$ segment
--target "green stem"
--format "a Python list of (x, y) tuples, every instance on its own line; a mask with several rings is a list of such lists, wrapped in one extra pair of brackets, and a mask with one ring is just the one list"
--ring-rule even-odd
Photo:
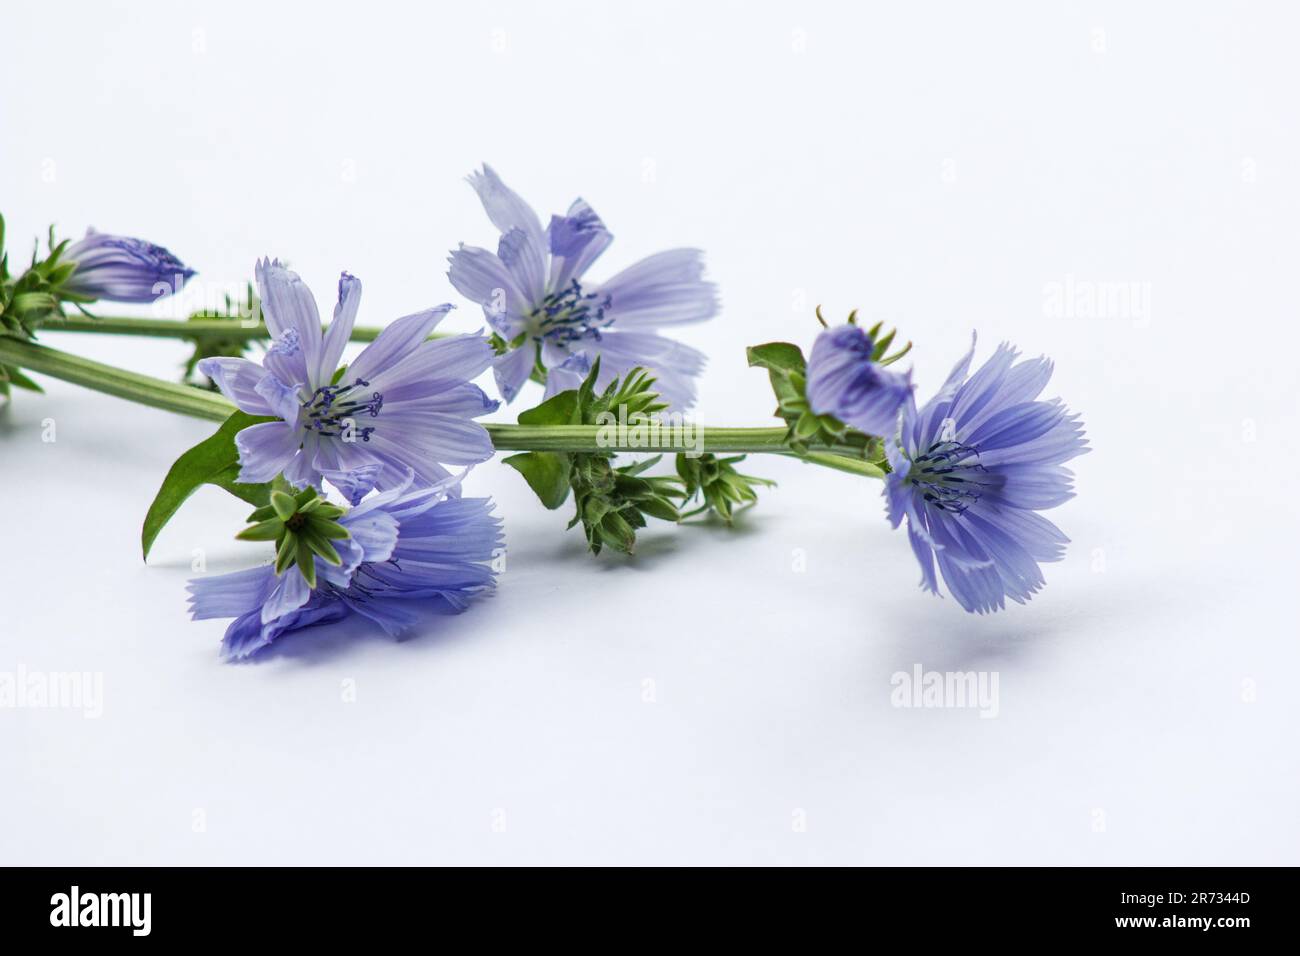
[[(695, 427), (693, 432), (667, 426), (652, 434), (653, 442), (630, 445), (614, 426), (585, 425), (533, 426), (505, 424), (485, 424), (496, 448), (503, 451), (747, 453), (794, 454), (785, 443), (786, 428)], [(134, 402), (211, 421), (225, 421), (236, 407), (220, 394), (173, 383), (118, 368), (10, 336), (0, 335), (0, 364), (16, 366)], [(828, 449), (811, 451), (801, 456), (804, 460), (860, 475), (879, 477), (884, 473), (867, 462)]]
[[(40, 331), (98, 333), (194, 340), (209, 338), (246, 341), (269, 340), (271, 336), (265, 324), (248, 320), (220, 318), (190, 320), (99, 316), (68, 316), (60, 319), (49, 319), (40, 325)], [(369, 342), (374, 340), (382, 330), (378, 327), (355, 326), (350, 339), (359, 342)], [(435, 333), (431, 338), (441, 337), (442, 333)]]
[(620, 437), (627, 440), (628, 434), (620, 436), (615, 426), (574, 425), (536, 426), (501, 424), (488, 424), (488, 428), (497, 449), (515, 451), (620, 452), (788, 453), (785, 428), (761, 428), (693, 427), (694, 434), (684, 433), (684, 429), (663, 428), (653, 440), (641, 441), (634, 445), (619, 441)]
[(160, 409), (215, 421), (224, 421), (234, 410), (234, 406), (219, 394), (138, 374), (9, 336), (0, 335), (0, 364), (14, 365), (111, 395)]

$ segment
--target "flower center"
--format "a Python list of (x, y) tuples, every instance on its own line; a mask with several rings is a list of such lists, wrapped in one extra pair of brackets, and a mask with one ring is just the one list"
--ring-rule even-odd
[(606, 316), (606, 310), (610, 304), (609, 296), (602, 298), (596, 293), (584, 293), (578, 281), (574, 279), (562, 289), (548, 294), (540, 305), (529, 316), (537, 337), (548, 339), (557, 344), (565, 344), (588, 337), (600, 338), (600, 330), (608, 326), (614, 319)]
[(306, 427), (325, 437), (345, 437), (349, 434), (367, 443), (375, 430), (374, 426), (356, 427), (355, 418), (364, 413), (377, 418), (383, 403), (383, 395), (377, 391), (373, 392), (368, 397), (360, 390), (369, 388), (370, 383), (358, 377), (351, 385), (327, 385), (316, 389), (310, 397), (302, 403), (307, 415)]
[(913, 459), (905, 481), (919, 489), (924, 499), (933, 507), (956, 514), (961, 514), (977, 501), (991, 481), (986, 468), (975, 460), (979, 453), (975, 447), (952, 440), (940, 440), (933, 443), (924, 453)]

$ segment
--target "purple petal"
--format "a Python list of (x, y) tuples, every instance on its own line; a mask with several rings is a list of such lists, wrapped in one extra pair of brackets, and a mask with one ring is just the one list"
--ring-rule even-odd
[(373, 342), (364, 349), (349, 368), (349, 378), (372, 380), (408, 355), (425, 341), (436, 326), (455, 306), (444, 304), (434, 308), (398, 319), (382, 330)]
[(504, 234), (498, 243), (498, 257), (513, 280), (514, 285), (523, 296), (517, 306), (522, 310), (525, 306), (542, 302), (546, 292), (546, 263), (540, 252), (528, 239), (522, 229), (514, 228)]
[(899, 409), (911, 394), (910, 374), (895, 373), (872, 360), (874, 344), (865, 331), (855, 325), (844, 325), (822, 331), (815, 342), (807, 364), (807, 398), (813, 413), (832, 415), (866, 434), (879, 436), (892, 435), (896, 431)]
[(270, 374), (262, 366), (243, 358), (221, 357), (204, 359), (198, 363), (197, 368), (203, 374), (209, 377), (223, 394), (245, 412), (252, 415), (267, 416), (276, 414), (258, 389), (259, 383)]
[(506, 402), (512, 402), (530, 376), (535, 363), (536, 350), (533, 343), (530, 341), (496, 358), (493, 363), (494, 377), (499, 391)]
[(478, 334), (464, 334), (419, 344), (410, 354), (389, 368), (370, 377), (372, 384), (383, 393), (386, 402), (402, 402), (434, 395), (477, 377), (491, 365), (495, 353), (485, 337)]
[(519, 287), (510, 271), (500, 257), (487, 250), (475, 247), (462, 246), (450, 254), (448, 277), (454, 287), (464, 296), (482, 307), (487, 320), (493, 329), (508, 339), (512, 339), (523, 329), (524, 317), (532, 311), (534, 303)]
[(263, 399), (271, 414), (292, 425), (296, 425), (302, 405), (297, 388), (287, 386), (272, 374), (266, 374), (256, 386), (256, 392)]
[(481, 172), (470, 173), (468, 180), (477, 193), (493, 225), (504, 234), (515, 228), (521, 229), (539, 256), (545, 254), (546, 246), (540, 220), (532, 208), (520, 197), (506, 186), (494, 170), (485, 163)]
[(599, 217), (584, 200), (578, 199), (573, 203), (564, 217), (553, 216), (547, 231), (549, 247), (552, 256), (549, 285), (550, 289), (560, 289), (568, 285), (572, 279), (581, 279), (588, 269), (611, 243), (613, 238)]
[(296, 567), (289, 567), (285, 572), (278, 575), (276, 584), (263, 606), (260, 617), (263, 624), (267, 624), (304, 605), (311, 596), (311, 590), (301, 573)]
[(621, 328), (648, 328), (706, 320), (716, 314), (718, 307), (716, 286), (702, 278), (703, 270), (702, 252), (694, 249), (677, 249), (658, 253), (636, 263), (599, 286), (599, 293), (609, 297), (610, 303), (607, 312)]
[(195, 620), (231, 617), (237, 617), (260, 607), (273, 586), (274, 572), (269, 564), (234, 572), (215, 575), (208, 575), (190, 580), (187, 584), (191, 616)]
[(260, 483), (270, 481), (286, 467), (297, 453), (302, 441), (297, 427), (280, 421), (253, 425), (238, 432), (235, 439), (241, 465), (241, 470), (238, 479), (241, 483)]
[(328, 383), (339, 366), (344, 349), (350, 338), (357, 314), (362, 288), (360, 280), (344, 272), (340, 276), (338, 288), (338, 299), (330, 326), (325, 334), (315, 382), (319, 384)]
[(322, 384), (311, 375), (319, 366), (322, 347), (321, 323), (314, 297), (298, 275), (280, 265), (278, 261), (264, 260), (258, 262), (255, 272), (264, 319), (273, 338), (285, 346), (279, 354), (279, 366), (266, 365), (284, 381), (307, 383), (313, 387)]

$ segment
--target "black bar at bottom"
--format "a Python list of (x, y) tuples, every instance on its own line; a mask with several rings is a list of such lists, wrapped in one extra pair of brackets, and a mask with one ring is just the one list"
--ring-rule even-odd
[(543, 945), (589, 937), (609, 943), (701, 944), (700, 936), (664, 935), (671, 926), (703, 925), (730, 938), (775, 933), (845, 931), (865, 944), (915, 933), (928, 944), (945, 939), (996, 945), (1006, 941), (1097, 938), (1183, 944), (1197, 937), (1223, 944), (1289, 935), (1291, 870), (1214, 868), (1033, 869), (1003, 868), (807, 870), (794, 874), (748, 869), (719, 872), (701, 869), (552, 872), (365, 868), (232, 868), (12, 868), (0, 871), (0, 932), (8, 945), (24, 941), (97, 943), (140, 939), (312, 943), (417, 939), (450, 943), (467, 933), (488, 943), (508, 934)]

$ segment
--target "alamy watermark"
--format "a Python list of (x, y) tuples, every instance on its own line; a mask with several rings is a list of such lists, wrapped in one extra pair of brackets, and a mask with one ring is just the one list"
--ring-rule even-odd
[(122, 927), (131, 929), (133, 936), (148, 936), (151, 931), (151, 892), (107, 893), (82, 892), (79, 886), (73, 884), (68, 893), (55, 893), (50, 899), (51, 909), (49, 920), (52, 927)]
[(891, 705), (896, 708), (941, 709), (978, 709), (980, 718), (996, 718), (1000, 712), (999, 695), (999, 673), (995, 671), (946, 672), (926, 671), (920, 663), (915, 663), (910, 671), (897, 671), (891, 677)]
[(0, 709), (64, 709), (81, 710), (84, 718), (97, 719), (103, 715), (103, 672), (56, 672), (30, 671), (20, 664), (16, 671), (0, 671)]
[(596, 418), (597, 431), (596, 440), (597, 447), (630, 450), (644, 449), (648, 450), (669, 449), (682, 452), (692, 459), (703, 455), (703, 428), (677, 412), (659, 412), (649, 416), (638, 415), (629, 420), (626, 406), (621, 405), (615, 410), (603, 412)]
[(1043, 312), (1046, 317), (1056, 319), (1113, 320), (1132, 321), (1136, 327), (1145, 327), (1151, 321), (1152, 286), (1150, 282), (1134, 281), (1106, 281), (1079, 279), (1068, 273), (1063, 279), (1046, 282), (1043, 287)]

